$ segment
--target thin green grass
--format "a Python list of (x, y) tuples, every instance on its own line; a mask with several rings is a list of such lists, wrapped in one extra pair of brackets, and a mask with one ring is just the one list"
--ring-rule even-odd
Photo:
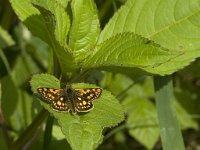
[(162, 77), (158, 77), (158, 76), (154, 78), (155, 93), (156, 105), (156, 106), (158, 114), (158, 118), (159, 122), (161, 139), (163, 148), (165, 150), (185, 150), (184, 145), (182, 137), (181, 132), (177, 118), (175, 108), (173, 101), (174, 100), (173, 91), (173, 87), (171, 78), (168, 76)]

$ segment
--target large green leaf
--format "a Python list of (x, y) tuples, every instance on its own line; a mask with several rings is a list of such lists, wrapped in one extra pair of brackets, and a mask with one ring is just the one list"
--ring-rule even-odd
[[(156, 67), (160, 65), (170, 61), (181, 55), (181, 52), (175, 51), (170, 51), (162, 48), (154, 44), (148, 43), (148, 40), (138, 35), (131, 33), (125, 33), (121, 34), (117, 34), (117, 35), (112, 37), (96, 47), (94, 53), (87, 58), (84, 63), (84, 67), (86, 68), (105, 67), (105, 68), (109, 66), (110, 70), (116, 71), (114, 70), (116, 69), (111, 67), (122, 67), (120, 68), (127, 67), (132, 68), (137, 67), (141, 69), (151, 73), (155, 73), (154, 71)], [(165, 73), (159, 72), (155, 72), (162, 75)]]
[(196, 58), (200, 56), (200, 12), (200, 0), (161, 0), (150, 0), (152, 1), (144, 0), (128, 0), (125, 5), (121, 7), (117, 13), (113, 17), (103, 30), (100, 36), (98, 43), (102, 43), (102, 42), (119, 33), (126, 32), (133, 32), (154, 41), (164, 47), (170, 49), (179, 50), (185, 53), (172, 60), (153, 68), (146, 68), (147, 71), (153, 71), (158, 74), (167, 74), (172, 73), (178, 69), (182, 68), (187, 65)]
[(95, 44), (98, 37), (99, 33), (100, 30), (98, 17), (96, 7), (93, 1), (94, 0), (73, 0), (71, 5), (72, 9), (73, 18), (72, 27), (70, 32), (69, 45), (74, 52), (75, 54), (75, 58), (79, 60), (85, 58), (85, 56), (87, 53), (93, 49), (94, 45)]
[[(79, 149), (88, 150), (96, 148), (100, 143), (102, 140), (102, 131), (104, 127), (109, 127), (117, 125), (120, 122), (124, 119), (123, 111), (121, 106), (114, 96), (111, 95), (108, 91), (104, 90), (103, 91), (101, 98), (100, 98), (94, 102), (94, 109), (87, 113), (78, 113), (74, 114), (68, 113), (64, 113), (58, 112), (52, 109), (50, 105), (45, 103), (41, 101), (41, 103), (54, 117), (58, 119), (58, 121), (67, 140), (73, 149)], [(60, 86), (59, 80), (50, 75), (46, 74), (42, 74), (33, 76), (31, 82), (32, 89), (35, 93), (38, 87), (50, 87), (59, 88)], [(83, 84), (72, 84), (73, 88), (79, 88), (96, 87), (93, 85), (85, 84), (81, 83)]]

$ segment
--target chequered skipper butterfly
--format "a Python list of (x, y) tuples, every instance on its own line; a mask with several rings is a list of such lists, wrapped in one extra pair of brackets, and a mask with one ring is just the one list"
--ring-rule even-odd
[(87, 112), (93, 109), (93, 101), (101, 96), (102, 90), (101, 88), (92, 88), (74, 89), (70, 88), (72, 87), (66, 86), (67, 87), (63, 89), (53, 88), (43, 87), (37, 88), (37, 95), (45, 102), (50, 103), (52, 108), (55, 110), (63, 112), (70, 112), (68, 111), (77, 112)]

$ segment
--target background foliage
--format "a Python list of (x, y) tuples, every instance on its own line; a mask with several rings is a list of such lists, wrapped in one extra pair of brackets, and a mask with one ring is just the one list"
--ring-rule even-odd
[[(0, 149), (56, 149), (86, 149), (159, 149), (166, 148), (159, 138), (162, 120), (169, 126), (173, 124), (168, 119), (168, 114), (177, 115), (186, 149), (197, 148), (199, 144), (199, 115), (200, 111), (199, 92), (200, 83), (199, 79), (200, 31), (200, 0), (150, 0), (109, 0), (105, 1), (97, 0), (56, 0), (14, 0), (10, 1), (0, 0), (0, 110)], [(37, 87), (45, 86), (58, 88), (69, 81), (74, 88), (103, 87), (102, 97), (94, 103), (95, 107), (91, 112), (84, 114), (59, 113), (51, 109), (49, 105), (38, 100), (33, 95)], [(168, 113), (163, 111), (168, 107), (161, 99), (167, 100), (165, 93), (161, 92), (159, 104), (159, 91), (155, 83), (162, 83), (163, 79), (156, 78), (157, 75), (167, 75), (172, 74), (173, 86), (170, 90), (175, 94), (168, 99), (174, 99), (168, 104), (177, 110)], [(173, 132), (179, 134), (178, 128)]]

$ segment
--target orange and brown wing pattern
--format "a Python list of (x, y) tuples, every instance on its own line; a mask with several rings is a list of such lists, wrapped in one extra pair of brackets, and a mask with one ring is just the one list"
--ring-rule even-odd
[(75, 89), (75, 92), (77, 96), (80, 96), (84, 98), (84, 99), (88, 99), (88, 100), (92, 101), (100, 97), (102, 92), (102, 89), (100, 88), (87, 88), (83, 89)]
[(93, 110), (93, 105), (92, 101), (94, 101), (94, 100), (99, 98), (101, 96), (102, 90), (101, 88), (88, 88), (84, 89), (77, 89), (73, 90), (75, 91), (75, 97), (74, 101), (75, 109), (79, 112), (87, 112), (91, 110), (92, 108)]
[(37, 91), (38, 93), (41, 97), (42, 98), (48, 102), (52, 102), (53, 100), (57, 99), (63, 95), (64, 95), (64, 93), (63, 89), (50, 88), (44, 87), (40, 87), (42, 88), (37, 88)]
[(96, 99), (97, 99), (101, 96), (102, 90), (101, 88), (94, 88), (78, 89), (74, 89), (68, 90), (52, 88), (42, 87), (37, 89), (37, 95), (45, 102), (51, 103), (51, 107), (55, 110), (60, 111), (65, 111), (69, 112), (71, 109), (71, 111), (86, 112), (91, 111), (89, 110), (93, 109), (93, 104), (92, 102)]
[(37, 91), (42, 100), (46, 102), (51, 103), (51, 105), (54, 110), (61, 111), (70, 111), (69, 103), (65, 98), (64, 90), (62, 89), (49, 88), (45, 87), (40, 87), (42, 88), (38, 88)]

